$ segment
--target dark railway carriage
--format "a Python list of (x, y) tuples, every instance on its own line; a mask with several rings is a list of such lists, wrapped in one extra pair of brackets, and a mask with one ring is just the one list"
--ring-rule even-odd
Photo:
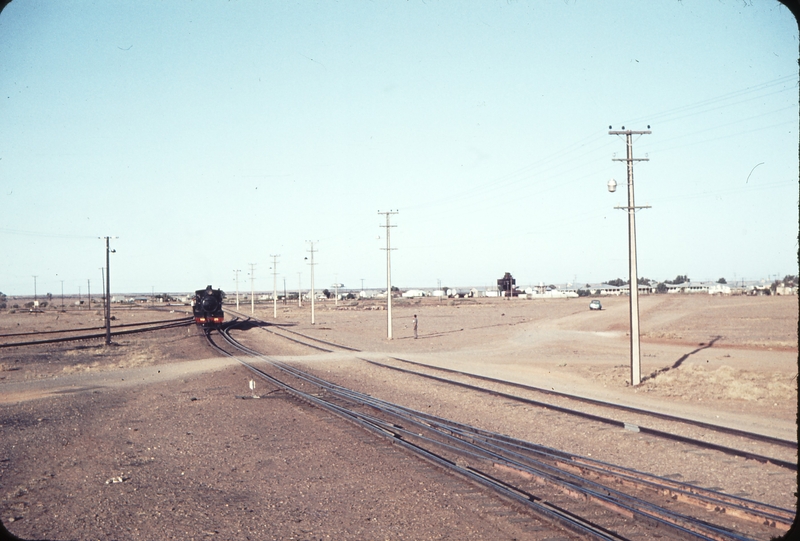
[(193, 312), (196, 323), (206, 326), (217, 325), (223, 322), (224, 318), (224, 313), (222, 307), (224, 296), (224, 292), (218, 289), (214, 289), (209, 284), (205, 289), (197, 290), (192, 301)]

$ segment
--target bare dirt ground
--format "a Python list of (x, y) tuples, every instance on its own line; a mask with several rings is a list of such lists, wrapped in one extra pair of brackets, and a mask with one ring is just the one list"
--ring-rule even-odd
[[(94, 342), (0, 350), (0, 517), (12, 533), (28, 539), (473, 539), (556, 539), (565, 537), (540, 524), (530, 524), (458, 480), (431, 471), (431, 467), (325, 415), (276, 394), (261, 400), (244, 400), (250, 373), (229, 361), (215, 358), (194, 327), (116, 338), (110, 347)], [(318, 303), (313, 327), (308, 306), (280, 305), (274, 320), (271, 305), (257, 306), (255, 316), (359, 349), (376, 359), (392, 356), (698, 419), (796, 440), (798, 297), (728, 297), (658, 295), (641, 297), (642, 386), (629, 386), (628, 298), (603, 299), (603, 311), (589, 312), (586, 299), (536, 301), (515, 299), (397, 301), (393, 308), (393, 340), (387, 340), (386, 311), (371, 302)], [(269, 354), (304, 365), (342, 382), (470, 422), (587, 454), (631, 462), (654, 473), (671, 474), (786, 507), (795, 506), (796, 477), (769, 466), (711, 456), (681, 455), (630, 434), (588, 433), (586, 427), (564, 427), (550, 435), (532, 425), (534, 413), (507, 412), (478, 399), (464, 405), (462, 394), (367, 367), (352, 355), (311, 353), (308, 349), (253, 328), (243, 338)], [(94, 311), (0, 314), (0, 334), (102, 325), (102, 317)], [(115, 310), (116, 323), (175, 318), (185, 307), (175, 307), (177, 311)], [(413, 339), (412, 315), (419, 316), (419, 339)], [(19, 342), (22, 337), (1, 337), (0, 342)]]

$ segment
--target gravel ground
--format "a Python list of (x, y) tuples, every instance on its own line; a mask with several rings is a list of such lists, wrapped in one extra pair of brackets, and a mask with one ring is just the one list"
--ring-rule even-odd
[[(22, 406), (0, 408), (3, 427), (3, 517), (10, 530), (23, 538), (74, 539), (307, 539), (524, 539), (534, 534), (493, 514), (491, 505), (500, 506), (500, 499), (475, 496), (473, 487), (445, 474), (354, 427), (278, 394), (256, 400), (236, 398), (246, 391), (248, 374), (244, 368), (228, 368), (206, 375), (149, 385), (135, 392), (119, 390), (72, 394), (53, 400), (28, 401)], [(489, 504), (484, 512), (473, 504)]]
[[(12, 533), (26, 539), (453, 539), (565, 539), (570, 537), (530, 519), (502, 501), (350, 425), (265, 388), (256, 388), (265, 398), (247, 400), (249, 371), (216, 358), (192, 328), (119, 338), (111, 348), (90, 344), (0, 350), (0, 517)], [(395, 340), (385, 340), (386, 312), (369, 305), (318, 306), (317, 325), (308, 324), (308, 307), (282, 307), (277, 323), (359, 348), (378, 359), (388, 353), (420, 361), (709, 420), (796, 438), (797, 298), (671, 298), (656, 296), (643, 299), (643, 374), (653, 375), (636, 389), (626, 384), (626, 299), (604, 299), (604, 311), (590, 313), (583, 302), (398, 303), (395, 309)], [(458, 420), (582, 454), (793, 508), (798, 479), (778, 468), (704, 452), (689, 452), (628, 431), (604, 429), (583, 421), (554, 421), (550, 414), (491, 400), (370, 366), (348, 354), (318, 354), (254, 328), (242, 338), (273, 355), (305, 365), (322, 376), (381, 397)], [(87, 312), (60, 314), (0, 314), (0, 331), (93, 325), (100, 316)], [(119, 321), (150, 320), (181, 315), (120, 310)], [(415, 312), (420, 316), (420, 340), (411, 339), (410, 321)], [(256, 314), (271, 321), (272, 308)]]

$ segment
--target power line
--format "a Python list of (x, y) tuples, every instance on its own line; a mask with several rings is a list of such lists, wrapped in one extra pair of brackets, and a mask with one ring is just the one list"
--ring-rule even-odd
[[(687, 141), (681, 144), (666, 148), (662, 148), (654, 147), (657, 149), (648, 151), (651, 152), (663, 152), (700, 144), (727, 139), (741, 135), (774, 128), (785, 125), (797, 125), (797, 119), (789, 120), (769, 125), (733, 133), (727, 133), (721, 136), (705, 139), (698, 141)], [(720, 127), (724, 127), (726, 125), (717, 126), (717, 127), (686, 134), (682, 137), (678, 137), (666, 140), (682, 139), (685, 141), (688, 136), (698, 133), (702, 133), (711, 129), (715, 129)]]
[[(689, 112), (715, 103), (737, 98), (737, 97), (751, 93), (756, 92), (789, 82), (793, 82), (792, 87), (797, 87), (797, 74), (791, 74), (779, 78), (756, 85), (699, 101), (642, 117), (629, 120), (628, 123), (635, 123), (647, 121), (652, 123), (656, 120), (663, 118), (669, 118), (665, 122), (677, 120), (690, 116), (707, 112), (721, 108), (740, 104), (751, 100), (765, 97), (789, 90), (788, 88), (765, 94), (756, 95), (749, 98), (710, 109), (693, 112)], [(687, 114), (680, 116), (674, 116), (686, 111)]]
[(28, 231), (4, 228), (0, 228), (0, 232), (18, 235), (42, 237), (47, 238), (62, 238), (85, 239), (96, 239), (96, 236), (62, 234)]

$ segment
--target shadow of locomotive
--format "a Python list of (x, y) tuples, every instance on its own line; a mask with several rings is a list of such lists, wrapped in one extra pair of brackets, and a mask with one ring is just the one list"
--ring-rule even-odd
[(0, 540), (7, 541), (5, 540), (12, 541), (58, 541), (53, 539), (24, 539), (16, 536), (7, 530), (1, 519), (0, 520)]

